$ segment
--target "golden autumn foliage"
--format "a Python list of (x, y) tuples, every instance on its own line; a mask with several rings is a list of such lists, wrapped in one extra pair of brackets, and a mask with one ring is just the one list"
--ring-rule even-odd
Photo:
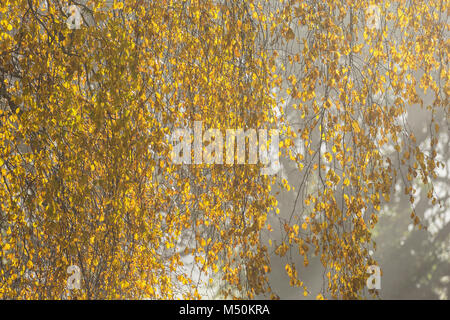
[[(436, 202), (432, 183), (436, 168), (442, 165), (434, 153), (439, 128), (434, 118), (443, 111), (448, 117), (448, 0), (414, 1), (311, 1), (291, 0), (257, 1), (165, 0), (85, 1), (79, 4), (83, 20), (79, 29), (67, 27), (67, 7), (73, 2), (28, 0), (4, 0), (0, 6), (0, 298), (158, 299), (201, 298), (200, 287), (211, 279), (220, 280), (220, 295), (227, 298), (277, 297), (268, 280), (273, 254), (284, 258), (291, 285), (309, 293), (293, 261), (300, 256), (306, 266), (311, 257), (318, 254), (326, 271), (325, 286), (328, 295), (335, 298), (360, 298), (365, 285), (367, 265), (377, 264), (368, 253), (375, 247), (371, 237), (382, 204), (389, 202), (394, 183), (401, 178), (405, 192), (414, 202), (414, 178), (429, 186), (429, 201)], [(195, 121), (203, 121), (204, 128), (280, 128), (280, 155), (298, 170), (298, 180), (260, 175), (260, 165), (175, 165), (171, 160), (171, 134), (176, 128), (189, 127)], [(431, 152), (422, 151), (404, 120), (411, 105), (420, 105), (431, 117)], [(294, 207), (287, 213), (279, 213), (274, 186), (296, 194)], [(68, 292), (66, 284), (70, 264), (81, 267), (81, 289)], [(271, 237), (270, 216), (278, 219), (284, 236), (281, 243), (264, 242)], [(380, 15), (374, 18), (367, 8), (375, 4)], [(422, 226), (412, 206), (414, 224)], [(424, 101), (424, 93), (433, 97)]]

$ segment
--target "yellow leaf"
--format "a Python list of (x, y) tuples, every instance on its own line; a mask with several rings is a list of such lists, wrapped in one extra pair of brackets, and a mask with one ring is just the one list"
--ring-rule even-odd
[(355, 132), (358, 133), (360, 132), (360, 128), (358, 123), (355, 121), (353, 121), (352, 124), (352, 126)]
[(114, 10), (123, 9), (123, 5), (124, 6), (122, 2), (115, 2), (113, 6), (113, 8)]

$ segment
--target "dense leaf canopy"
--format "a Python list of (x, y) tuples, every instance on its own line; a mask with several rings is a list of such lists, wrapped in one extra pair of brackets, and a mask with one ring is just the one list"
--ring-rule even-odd
[[(401, 181), (403, 190), (411, 199), (411, 219), (419, 228), (423, 225), (414, 210), (415, 180), (426, 185), (430, 202), (439, 206), (432, 183), (441, 164), (435, 151), (440, 120), (448, 117), (448, 0), (417, 1), (391, 0), (376, 1), (314, 0), (247, 1), (175, 0), (76, 1), (4, 0), (0, 6), (0, 298), (81, 298), (85, 299), (148, 298), (202, 298), (205, 288), (216, 288), (221, 297), (251, 298), (261, 295), (277, 298), (268, 280), (274, 255), (282, 257), (291, 285), (299, 288), (307, 296), (310, 292), (293, 262), (301, 256), (306, 267), (311, 256), (319, 256), (323, 266), (325, 291), (317, 297), (360, 298), (365, 289), (368, 265), (378, 264), (368, 252), (377, 248), (371, 237), (382, 204), (390, 201), (395, 183)], [(276, 176), (260, 175), (261, 165), (176, 164), (171, 161), (171, 134), (177, 128), (191, 127), (194, 121), (202, 121), (204, 128), (231, 129), (267, 128), (280, 130), (280, 155), (283, 167)], [(429, 119), (430, 148), (422, 150), (408, 125), (408, 109), (418, 105)], [(69, 265), (80, 266), (82, 288), (68, 292), (66, 280)], [(82, 19), (79, 28), (67, 24), (70, 4), (76, 4)], [(276, 193), (295, 193), (294, 206), (282, 211)], [(282, 236), (275, 242), (271, 235), (279, 225)], [(290, 167), (297, 174), (283, 175)]]

